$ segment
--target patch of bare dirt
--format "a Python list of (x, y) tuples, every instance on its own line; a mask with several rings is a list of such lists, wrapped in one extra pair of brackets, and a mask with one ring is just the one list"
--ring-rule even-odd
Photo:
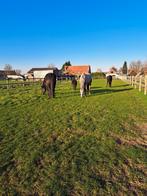
[(147, 123), (144, 123), (140, 125), (136, 125), (135, 129), (137, 133), (137, 136), (135, 137), (125, 135), (127, 136), (123, 136), (119, 137), (113, 134), (110, 135), (114, 137), (117, 144), (120, 145), (126, 145), (139, 147), (144, 149), (147, 150)]

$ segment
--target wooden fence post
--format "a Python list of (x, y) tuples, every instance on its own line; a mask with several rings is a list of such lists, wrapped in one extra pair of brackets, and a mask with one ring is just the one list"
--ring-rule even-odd
[(142, 85), (142, 76), (140, 76), (139, 81), (139, 90), (141, 93), (142, 87), (141, 89)]
[(146, 95), (147, 93), (147, 75), (145, 75), (145, 82), (144, 91), (144, 95)]
[(7, 80), (7, 89), (9, 89), (9, 77)]
[(137, 77), (135, 75), (135, 79), (134, 84), (135, 90), (137, 87)]
[(134, 86), (134, 76), (132, 76), (132, 86)]
[(132, 87), (134, 84), (133, 83), (134, 77), (135, 76), (131, 76), (132, 78)]
[(131, 81), (131, 76), (129, 76), (129, 83), (131, 86), (132, 79)]

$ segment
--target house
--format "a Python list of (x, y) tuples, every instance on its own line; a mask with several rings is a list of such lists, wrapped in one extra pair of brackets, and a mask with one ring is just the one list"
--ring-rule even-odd
[(106, 77), (110, 75), (114, 78), (117, 79), (119, 78), (119, 73), (118, 73), (116, 68), (115, 67), (111, 67), (113, 68), (110, 68), (109, 72), (107, 72), (105, 73)]
[(110, 68), (110, 73), (113, 74), (117, 74), (117, 69), (115, 67), (111, 67), (113, 68)]
[(57, 77), (59, 74), (59, 70), (56, 68), (34, 68), (30, 69), (27, 73), (27, 77), (30, 79), (40, 79), (44, 78), (47, 73), (55, 73)]
[(136, 76), (138, 74), (133, 70), (129, 70), (128, 75), (129, 76)]
[(15, 70), (0, 70), (0, 77), (1, 81), (3, 79), (22, 79), (22, 77), (18, 75), (17, 74)]
[(143, 75), (147, 75), (147, 67), (143, 67), (141, 71)]
[(91, 73), (91, 69), (90, 65), (83, 65), (79, 66), (65, 66), (64, 71), (65, 74), (70, 75), (78, 75), (78, 76), (82, 74), (83, 73), (87, 73), (85, 74)]
[(5, 70), (0, 70), (0, 80), (2, 80), (6, 79), (6, 75), (4, 71)]

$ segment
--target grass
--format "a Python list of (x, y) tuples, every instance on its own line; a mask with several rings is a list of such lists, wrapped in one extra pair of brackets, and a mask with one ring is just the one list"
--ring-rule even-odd
[(105, 80), (94, 80), (92, 86), (92, 94), (84, 98), (80, 98), (78, 89), (74, 92), (71, 88), (70, 83), (65, 81), (57, 84), (56, 95), (55, 99), (49, 100), (47, 96), (41, 95), (40, 86), (38, 85), (22, 87), (8, 90), (4, 89), (0, 91), (0, 190), (0, 195), (145, 195), (147, 190), (146, 181), (146, 171), (145, 169), (147, 160), (144, 127), (146, 127), (147, 113), (147, 97), (140, 93), (121, 81), (117, 80), (113, 82), (113, 88), (105, 88)]

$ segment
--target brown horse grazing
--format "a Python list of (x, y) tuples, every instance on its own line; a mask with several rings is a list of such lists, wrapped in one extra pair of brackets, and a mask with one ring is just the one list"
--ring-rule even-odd
[(46, 74), (46, 75), (44, 79), (41, 88), (42, 86), (42, 92), (44, 95), (46, 91), (48, 91), (48, 95), (50, 99), (51, 98), (55, 97), (55, 93), (56, 81), (56, 75), (53, 73), (50, 73)]
[(76, 90), (77, 86), (77, 81), (74, 77), (71, 82), (73, 89), (74, 90)]

